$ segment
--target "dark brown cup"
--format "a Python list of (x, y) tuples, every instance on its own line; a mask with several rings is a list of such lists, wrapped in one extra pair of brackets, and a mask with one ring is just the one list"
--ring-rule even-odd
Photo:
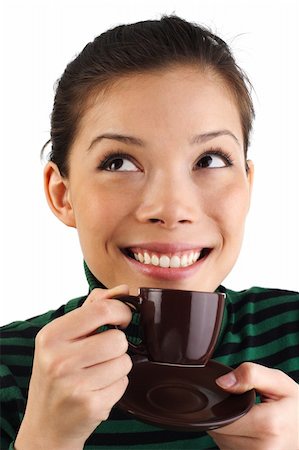
[(132, 305), (140, 314), (140, 322), (142, 329), (143, 340), (140, 345), (128, 344), (134, 353), (145, 355), (152, 362), (170, 365), (199, 366), (205, 366), (213, 353), (220, 331), (224, 308), (225, 294), (179, 290), (151, 288), (142, 287), (138, 296), (117, 296), (118, 299), (126, 303), (133, 309)]

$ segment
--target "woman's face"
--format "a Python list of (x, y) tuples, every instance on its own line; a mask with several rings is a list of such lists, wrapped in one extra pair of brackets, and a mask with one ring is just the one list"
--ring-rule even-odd
[[(81, 121), (76, 140), (71, 148), (69, 177), (61, 182), (65, 189), (63, 206), (56, 214), (67, 224), (77, 228), (84, 257), (92, 273), (108, 288), (125, 283), (129, 285), (132, 294), (141, 286), (214, 291), (232, 269), (240, 250), (245, 220), (249, 208), (252, 176), (252, 165), (247, 175), (245, 168), (242, 133), (239, 112), (230, 93), (218, 78), (190, 67), (178, 67), (157, 72), (124, 77), (103, 94), (98, 96)], [(45, 170), (48, 185), (58, 183), (52, 163)], [(61, 193), (61, 189), (51, 189)]]

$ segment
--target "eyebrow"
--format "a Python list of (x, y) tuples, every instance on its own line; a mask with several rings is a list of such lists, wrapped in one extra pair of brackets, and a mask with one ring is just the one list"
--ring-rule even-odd
[(144, 147), (145, 143), (140, 139), (132, 136), (127, 136), (115, 133), (105, 133), (101, 135), (96, 137), (91, 143), (88, 149), (88, 151), (97, 143), (105, 139), (115, 140), (123, 143), (128, 144)]
[(238, 145), (241, 145), (238, 139), (231, 131), (224, 129), (225, 130), (221, 130), (204, 133), (194, 136), (191, 141), (191, 144), (202, 143), (204, 143), (210, 140), (220, 136), (229, 136), (233, 138)]
[[(134, 146), (144, 147), (146, 146), (145, 142), (139, 138), (133, 136), (129, 136), (123, 135), (116, 133), (105, 133), (100, 135), (93, 139), (89, 147), (88, 146), (88, 151), (97, 143), (98, 143), (105, 139), (115, 140), (125, 144), (136, 145)], [(190, 142), (191, 145), (199, 143), (204, 143), (212, 139), (216, 138), (220, 136), (228, 136), (232, 137), (237, 144), (241, 145), (239, 141), (235, 135), (231, 131), (223, 129), (225, 130), (220, 130), (204, 133), (197, 135), (193, 136)]]

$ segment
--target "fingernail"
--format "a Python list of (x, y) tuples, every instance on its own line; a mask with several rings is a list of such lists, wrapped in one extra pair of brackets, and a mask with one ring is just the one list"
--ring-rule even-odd
[(216, 382), (220, 387), (227, 388), (234, 386), (237, 382), (237, 380), (233, 372), (231, 372), (227, 374), (216, 379)]

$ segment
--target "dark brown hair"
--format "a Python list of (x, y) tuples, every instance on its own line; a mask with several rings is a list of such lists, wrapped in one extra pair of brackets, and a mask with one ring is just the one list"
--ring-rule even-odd
[(80, 120), (86, 109), (91, 95), (110, 85), (124, 75), (162, 69), (171, 66), (181, 64), (194, 65), (204, 70), (209, 70), (225, 82), (234, 96), (239, 110), (243, 134), (244, 154), (246, 161), (250, 135), (254, 114), (254, 110), (250, 92), (251, 85), (246, 75), (237, 65), (228, 45), (220, 38), (212, 33), (207, 29), (196, 24), (188, 22), (176, 16), (162, 16), (160, 20), (151, 20), (118, 26), (105, 32), (86, 45), (79, 55), (68, 64), (57, 85), (53, 109), (51, 117), (51, 138), (42, 149), (51, 141), (52, 147), (48, 159), (56, 163), (62, 175), (68, 177), (68, 163), (69, 151), (76, 135)]

